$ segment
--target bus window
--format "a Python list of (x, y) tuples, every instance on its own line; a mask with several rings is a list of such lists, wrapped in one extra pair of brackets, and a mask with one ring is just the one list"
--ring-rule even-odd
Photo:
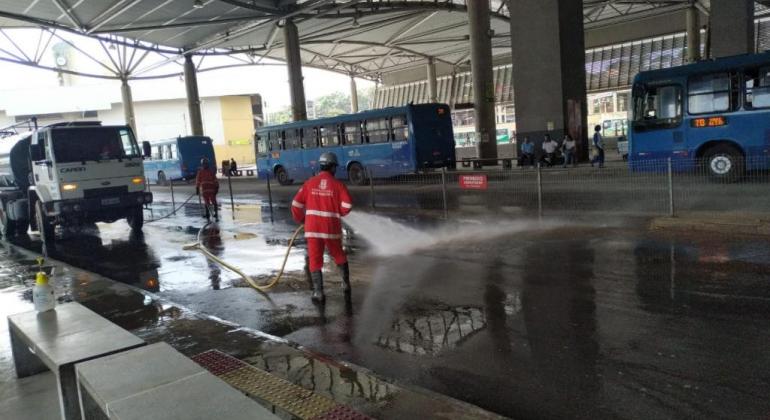
[(152, 160), (161, 160), (162, 158), (162, 152), (163, 146), (155, 146), (154, 148), (153, 146)]
[(281, 133), (277, 131), (273, 131), (268, 133), (269, 145), (270, 145), (269, 149), (272, 151), (277, 151), (282, 149), (282, 144)]
[(635, 96), (634, 120), (640, 128), (657, 128), (669, 127), (677, 125), (681, 122), (682, 112), (682, 88), (677, 85), (667, 85), (663, 86), (653, 86), (638, 90), (639, 94)]
[(745, 101), (747, 108), (753, 109), (770, 107), (770, 67), (765, 67), (758, 69), (751, 69), (746, 71), (745, 78), (745, 86), (746, 90), (745, 95)]
[(689, 81), (688, 102), (688, 110), (690, 114), (698, 114), (720, 112), (725, 112), (731, 110), (731, 103), (730, 99), (731, 87), (731, 76), (727, 73), (704, 75), (691, 77)]
[(265, 156), (266, 156), (268, 151), (269, 151), (267, 140), (265, 136), (257, 135), (256, 137), (257, 147), (257, 151), (258, 155)]
[(302, 143), (304, 149), (310, 149), (317, 148), (318, 146), (316, 132), (316, 128), (306, 128), (302, 129), (303, 130)]
[(336, 125), (329, 125), (321, 127), (321, 147), (333, 147), (339, 145), (339, 137), (337, 133), (337, 129)]
[(366, 133), (368, 140), (370, 144), (383, 143), (387, 143), (389, 140), (388, 132), (389, 132), (387, 119), (383, 118), (379, 119), (371, 120), (366, 121)]
[(162, 159), (165, 160), (170, 160), (171, 158), (171, 145), (165, 145), (163, 146), (162, 147)]
[(287, 129), (284, 133), (284, 139), (285, 137), (284, 143), (286, 151), (287, 150), (300, 149), (302, 146), (301, 138), (299, 134), (300, 130), (296, 129)]
[(358, 121), (351, 121), (344, 124), (343, 128), (345, 140), (345, 144), (350, 145), (356, 145), (362, 143), (361, 134), (361, 123)]
[(404, 115), (399, 116), (393, 117), (391, 122), (392, 128), (393, 137), (394, 141), (408, 141), (409, 131), (407, 117)]
[(173, 160), (177, 160), (178, 158), (178, 149), (176, 144), (173, 144), (169, 145), (170, 158)]

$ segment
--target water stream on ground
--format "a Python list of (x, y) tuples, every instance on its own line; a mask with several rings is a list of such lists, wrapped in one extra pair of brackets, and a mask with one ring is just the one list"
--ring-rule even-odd
[(354, 231), (355, 235), (363, 239), (370, 244), (372, 254), (380, 256), (404, 255), (418, 250), (425, 249), (459, 240), (474, 242), (527, 231), (543, 230), (566, 226), (564, 222), (556, 221), (541, 221), (529, 219), (475, 222), (449, 222), (439, 227), (422, 230), (405, 225), (385, 216), (361, 212), (353, 212), (344, 219), (346, 224)]

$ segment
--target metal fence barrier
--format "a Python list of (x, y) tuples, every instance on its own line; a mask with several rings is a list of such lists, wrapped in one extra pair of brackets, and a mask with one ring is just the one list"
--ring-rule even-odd
[[(636, 162), (630, 167), (626, 162), (613, 162), (602, 168), (582, 164), (576, 167), (516, 167), (508, 169), (440, 171), (383, 178), (377, 178), (376, 169), (368, 171), (369, 181), (366, 187), (349, 187), (359, 207), (368, 204), (372, 208), (416, 209), (442, 212), (445, 218), (454, 212), (492, 212), (506, 214), (524, 214), (532, 216), (564, 216), (573, 214), (596, 212), (639, 216), (661, 215), (674, 216), (685, 213), (737, 211), (755, 213), (766, 212), (770, 207), (770, 201), (768, 159), (761, 158), (735, 162), (737, 172), (723, 176), (714, 175), (705, 160), (670, 159)], [(468, 176), (484, 179), (483, 185), (463, 185)]]

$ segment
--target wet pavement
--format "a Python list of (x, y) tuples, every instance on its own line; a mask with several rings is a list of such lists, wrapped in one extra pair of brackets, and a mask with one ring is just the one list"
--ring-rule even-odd
[[(266, 297), (247, 287), (239, 277), (208, 262), (200, 253), (181, 249), (194, 240), (203, 223), (195, 202), (174, 216), (145, 226), (144, 235), (128, 237), (125, 224), (98, 225), (88, 235), (64, 237), (52, 252), (57, 259), (147, 291), (140, 294), (79, 272), (58, 273), (68, 280), (60, 285), (67, 299), (72, 297), (147, 340), (166, 340), (189, 356), (214, 347), (306, 386), (365, 407), (368, 414), (387, 417), (394, 405), (416, 406), (419, 402), (391, 396), (397, 385), (368, 376), (351, 379), (352, 373), (326, 358), (350, 362), (409, 386), (421, 386), (512, 418), (765, 418), (770, 411), (770, 356), (766, 350), (770, 340), (770, 240), (760, 237), (648, 232), (643, 223), (631, 220), (603, 220), (600, 226), (573, 223), (547, 230), (527, 231), (485, 240), (457, 240), (427, 249), (386, 257), (375, 257), (361, 237), (348, 238), (354, 287), (352, 303), (345, 303), (333, 266), (326, 267), (328, 296), (325, 308), (312, 305), (302, 272), (303, 250), (293, 251), (287, 265), (288, 278)], [(218, 227), (206, 230), (201, 237), (209, 249), (265, 283), (277, 269), (286, 251), (286, 241), (294, 228), (285, 208), (276, 210), (272, 224), (266, 207), (256, 204), (248, 194), (238, 194), (235, 222), (227, 208)], [(32, 277), (31, 256), (6, 249), (2, 256), (2, 313), (30, 306), (28, 286)], [(261, 338), (254, 330), (281, 336), (325, 357), (310, 358), (292, 346)], [(403, 215), (398, 219), (413, 227), (440, 226), (441, 221)], [(153, 216), (158, 217), (170, 208), (161, 192)], [(18, 244), (31, 250), (40, 249), (34, 238)]]

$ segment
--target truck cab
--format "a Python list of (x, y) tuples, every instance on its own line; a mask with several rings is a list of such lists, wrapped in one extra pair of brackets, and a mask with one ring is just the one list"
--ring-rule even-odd
[[(139, 146), (130, 127), (126, 126), (104, 126), (97, 122), (75, 122), (51, 125), (34, 131), (28, 139), (28, 180), (22, 175), (16, 175), (16, 185), (21, 189), (26, 189), (25, 199), (26, 217), (29, 224), (40, 232), (41, 239), (46, 243), (55, 240), (55, 226), (76, 227), (87, 223), (110, 222), (125, 218), (133, 230), (141, 230), (143, 223), (143, 206), (152, 202), (152, 194), (145, 191), (145, 181), (143, 163), (143, 150)], [(12, 214), (17, 220), (17, 225), (23, 226), (24, 222), (20, 220), (19, 203), (15, 203), (16, 207)], [(22, 159), (12, 154), (11, 159)]]

